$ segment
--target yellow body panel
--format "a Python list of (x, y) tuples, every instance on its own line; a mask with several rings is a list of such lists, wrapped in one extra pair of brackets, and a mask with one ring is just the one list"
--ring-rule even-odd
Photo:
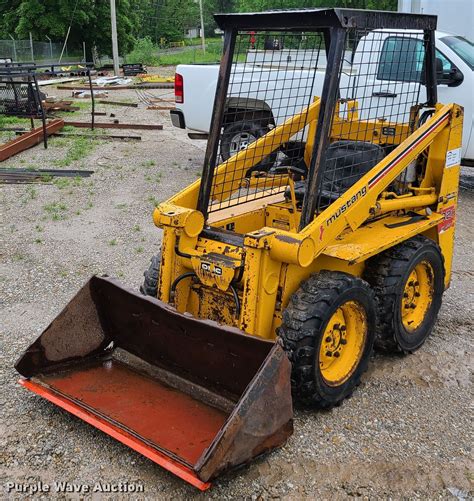
[[(246, 171), (290, 138), (297, 131), (308, 125), (308, 138), (314, 137), (320, 99), (316, 99), (309, 107), (280, 125), (216, 168), (214, 199), (220, 200), (220, 210), (211, 213), (206, 222), (196, 208), (200, 180), (194, 183), (157, 208), (154, 214), (155, 224), (164, 229), (158, 295), (161, 300), (172, 303), (178, 310), (238, 327), (246, 333), (273, 339), (291, 296), (311, 274), (324, 269), (343, 271), (356, 276), (363, 276), (367, 259), (417, 234), (423, 234), (439, 243), (445, 262), (447, 286), (450, 280), (459, 174), (459, 164), (450, 164), (461, 146), (462, 126), (462, 108), (456, 105), (437, 105), (433, 116), (411, 134), (407, 124), (388, 124), (397, 128), (397, 136), (383, 137), (382, 128), (387, 125), (384, 121), (359, 122), (356, 102), (349, 103), (345, 118), (335, 117), (332, 131), (334, 136), (388, 144), (396, 137), (401, 142), (391, 152), (301, 231), (297, 230), (301, 213), (296, 208), (294, 200), (285, 200), (281, 187), (273, 191), (265, 187), (275, 185), (263, 178), (250, 178), (244, 181), (261, 190), (261, 198), (236, 204), (226, 204), (222, 194), (240, 189)], [(427, 160), (420, 186), (401, 196), (386, 191), (410, 163), (422, 155)], [(201, 232), (205, 224), (209, 227), (227, 231), (236, 237), (229, 243), (221, 242)], [(304, 152), (308, 164), (312, 144), (309, 138)], [(349, 362), (357, 357), (357, 346), (353, 345)], [(357, 130), (362, 137), (352, 137), (352, 130)], [(364, 127), (350, 127), (355, 120)], [(185, 272), (187, 277), (175, 283)], [(357, 315), (349, 308), (347, 315)], [(337, 370), (329, 378), (337, 378)], [(234, 176), (225, 176), (231, 170)]]

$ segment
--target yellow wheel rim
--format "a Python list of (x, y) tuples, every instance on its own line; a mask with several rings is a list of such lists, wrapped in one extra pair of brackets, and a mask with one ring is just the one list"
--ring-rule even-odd
[(331, 317), (325, 329), (320, 347), (319, 364), (321, 374), (326, 383), (330, 386), (339, 386), (349, 379), (357, 367), (363, 354), (367, 336), (367, 317), (364, 307), (356, 301), (348, 301), (340, 306)]
[(423, 322), (430, 307), (432, 302), (434, 291), (434, 280), (433, 282), (434, 273), (431, 264), (426, 261), (421, 261), (412, 270), (405, 284), (401, 304), (401, 314), (403, 326), (408, 332), (412, 332), (419, 328)]

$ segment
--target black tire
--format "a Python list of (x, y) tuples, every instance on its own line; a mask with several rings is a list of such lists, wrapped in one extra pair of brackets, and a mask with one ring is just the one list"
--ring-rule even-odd
[[(321, 271), (301, 283), (300, 287), (292, 296), (288, 306), (283, 313), (283, 321), (278, 331), (279, 339), (285, 350), (292, 365), (291, 379), (293, 398), (302, 403), (311, 407), (328, 408), (338, 404), (351, 395), (356, 386), (360, 383), (361, 376), (367, 369), (375, 335), (376, 309), (373, 294), (368, 284), (363, 280), (341, 272)], [(330, 384), (323, 375), (321, 353), (323, 342), (328, 341), (326, 327), (340, 307), (349, 303), (356, 303), (365, 316), (365, 327), (358, 358), (344, 380)]]
[(143, 295), (155, 297), (156, 298), (158, 294), (158, 284), (159, 272), (161, 261), (161, 255), (156, 255), (151, 258), (149, 267), (144, 273), (144, 279), (143, 283), (140, 287), (140, 291)]
[[(246, 120), (233, 122), (225, 126), (222, 135), (220, 151), (223, 162), (227, 160), (234, 154), (235, 146), (233, 146), (234, 140), (237, 136), (242, 135), (254, 138), (251, 142), (266, 134), (269, 130), (268, 125), (261, 124), (261, 120), (255, 121)], [(265, 158), (258, 164), (250, 169), (246, 174), (248, 176), (251, 171), (259, 170), (268, 171), (276, 161), (278, 153), (277, 152), (273, 152)], [(246, 148), (242, 145), (242, 149)]]
[[(443, 258), (439, 247), (436, 243), (422, 235), (418, 235), (376, 256), (368, 261), (365, 278), (372, 286), (376, 295), (378, 313), (377, 332), (375, 346), (382, 351), (396, 353), (410, 353), (420, 348), (430, 334), (436, 321), (441, 304), (444, 290), (444, 278), (445, 274)], [(405, 285), (409, 286), (408, 278), (417, 265), (422, 265), (429, 262), (427, 270), (432, 286), (431, 303), (427, 305), (421, 324), (411, 329), (404, 322), (402, 312), (408, 307), (409, 295), (405, 290)], [(412, 286), (416, 295), (416, 281)]]

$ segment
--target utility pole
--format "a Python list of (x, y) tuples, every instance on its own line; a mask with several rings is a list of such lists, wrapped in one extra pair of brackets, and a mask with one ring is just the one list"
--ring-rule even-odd
[(31, 59), (34, 63), (34, 53), (33, 42), (32, 33), (30, 30), (29, 34), (30, 42), (31, 55)]
[(199, 0), (200, 16), (201, 31), (201, 35), (202, 49), (204, 53), (205, 51), (205, 39), (204, 26), (203, 11), (202, 0)]
[(118, 45), (117, 32), (116, 17), (116, 13), (115, 0), (110, 0), (111, 21), (112, 35), (112, 50), (114, 70), (115, 75), (118, 76), (119, 74), (119, 62)]
[(52, 41), (49, 36), (45, 35), (49, 42), (50, 54), (51, 63), (53, 63), (53, 54)]

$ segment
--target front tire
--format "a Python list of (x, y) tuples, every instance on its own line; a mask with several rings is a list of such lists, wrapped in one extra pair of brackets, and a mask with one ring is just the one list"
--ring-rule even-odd
[(158, 285), (159, 273), (161, 262), (161, 255), (155, 255), (151, 258), (149, 267), (144, 273), (144, 279), (143, 283), (140, 287), (140, 291), (143, 295), (155, 297), (156, 298), (158, 294)]
[(378, 320), (375, 346), (382, 351), (400, 353), (411, 353), (421, 347), (430, 334), (435, 324), (442, 300), (445, 273), (443, 259), (439, 246), (431, 240), (420, 234), (372, 258), (367, 264), (366, 280), (374, 287), (378, 306)]
[(376, 314), (373, 293), (367, 283), (360, 279), (341, 272), (322, 271), (305, 280), (293, 295), (283, 315), (283, 322), (277, 334), (292, 364), (292, 374), (291, 379), (293, 395), (295, 399), (306, 405), (324, 408), (328, 408), (338, 404), (351, 395), (367, 368), (373, 345), (375, 333)]

